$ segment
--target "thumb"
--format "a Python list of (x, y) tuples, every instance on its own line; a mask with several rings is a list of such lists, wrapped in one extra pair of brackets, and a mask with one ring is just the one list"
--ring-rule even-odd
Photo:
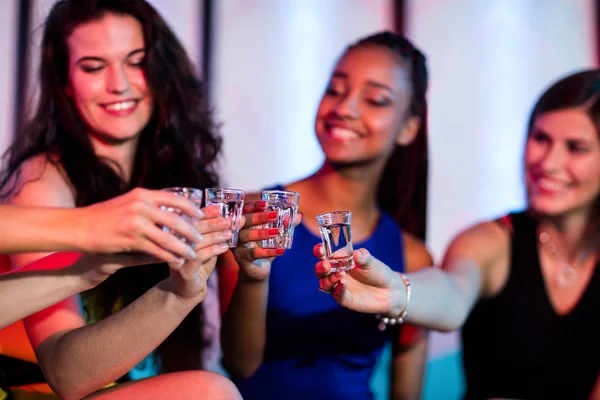
[(374, 269), (377, 265), (377, 261), (370, 253), (366, 248), (362, 248), (354, 251), (354, 258), (355, 262), (360, 269), (365, 270), (369, 270)]
[(216, 267), (218, 257), (217, 256), (213, 256), (208, 260), (204, 262), (198, 267), (198, 271), (207, 282), (209, 278), (212, 274)]
[(368, 285), (378, 287), (387, 287), (390, 283), (392, 269), (369, 253), (367, 249), (361, 248), (354, 252), (354, 257), (357, 267), (354, 269), (347, 272), (349, 274), (361, 282)]

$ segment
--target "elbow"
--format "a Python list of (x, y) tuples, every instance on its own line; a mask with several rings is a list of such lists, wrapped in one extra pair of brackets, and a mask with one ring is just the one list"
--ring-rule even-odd
[(223, 361), (226, 368), (231, 374), (243, 378), (249, 378), (253, 376), (262, 364), (262, 357), (255, 357), (251, 360), (246, 359), (241, 361), (238, 356), (237, 360), (235, 357), (227, 357), (225, 350), (223, 356)]
[(80, 387), (78, 388), (76, 383), (67, 379), (63, 379), (56, 376), (52, 376), (52, 374), (48, 374), (46, 377), (48, 384), (53, 391), (60, 399), (69, 400), (74, 400), (81, 399), (87, 395), (91, 394), (94, 390), (85, 390), (85, 388)]
[(450, 333), (454, 331), (459, 328), (460, 328), (461, 325), (457, 324), (449, 323), (445, 324), (444, 324), (435, 328), (436, 331), (443, 333)]
[(249, 378), (253, 376), (259, 368), (261, 364), (262, 363), (253, 363), (255, 364), (251, 364), (244, 366), (242, 366), (235, 371), (235, 374), (243, 378)]
[(76, 399), (81, 399), (99, 389), (103, 386), (95, 387), (93, 383), (88, 381), (83, 381), (74, 376), (59, 365), (44, 364), (40, 362), (45, 377), (48, 384), (54, 393), (61, 399), (67, 400)]
[(439, 321), (440, 323), (435, 329), (439, 331), (445, 333), (449, 333), (457, 330), (462, 328), (467, 319), (469, 315), (469, 309), (461, 301), (457, 301), (454, 310), (450, 310), (446, 313), (446, 317)]

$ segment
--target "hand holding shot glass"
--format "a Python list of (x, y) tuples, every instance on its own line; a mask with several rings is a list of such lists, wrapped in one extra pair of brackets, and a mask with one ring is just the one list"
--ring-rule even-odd
[(267, 211), (277, 211), (278, 215), (277, 219), (264, 225), (263, 228), (275, 228), (279, 230), (279, 234), (275, 237), (263, 240), (261, 244), (262, 248), (279, 248), (290, 249), (292, 246), (296, 215), (298, 210), (299, 194), (295, 192), (280, 190), (266, 190), (262, 192), (261, 199), (267, 202)]
[[(203, 195), (200, 189), (184, 187), (172, 187), (170, 188), (161, 189), (164, 191), (170, 192), (178, 196), (184, 197), (190, 200), (195, 204), (199, 210), (202, 206)], [(191, 217), (185, 214), (183, 214), (181, 210), (174, 208), (165, 206), (161, 206), (162, 210), (176, 213), (186, 220), (193, 224), (197, 223), (197, 219)], [(175, 236), (193, 249), (195, 244), (176, 232), (167, 227), (163, 226), (163, 231), (173, 234)]]
[(232, 235), (228, 242), (229, 247), (233, 248), (237, 246), (240, 228), (240, 221), (244, 204), (245, 192), (241, 190), (222, 188), (207, 188), (205, 191), (205, 202), (206, 206), (217, 205), (221, 208), (221, 216), (229, 218), (231, 221), (231, 229)]
[(346, 271), (354, 268), (353, 248), (351, 236), (351, 212), (347, 211), (336, 211), (321, 214), (316, 217), (318, 224), (322, 240), (325, 253), (325, 257), (331, 265), (331, 272)]

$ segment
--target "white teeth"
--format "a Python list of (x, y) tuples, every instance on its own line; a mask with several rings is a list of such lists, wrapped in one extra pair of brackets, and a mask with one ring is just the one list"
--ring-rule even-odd
[(554, 191), (565, 189), (565, 184), (560, 183), (546, 179), (540, 179), (538, 180), (537, 180), (536, 184), (540, 189)]
[(343, 128), (335, 127), (331, 127), (329, 131), (332, 137), (344, 140), (355, 140), (360, 138), (359, 134), (351, 130)]
[(133, 108), (135, 106), (136, 102), (132, 100), (133, 101), (128, 101), (116, 103), (108, 104), (110, 105), (105, 106), (107, 110), (119, 111), (126, 110)]

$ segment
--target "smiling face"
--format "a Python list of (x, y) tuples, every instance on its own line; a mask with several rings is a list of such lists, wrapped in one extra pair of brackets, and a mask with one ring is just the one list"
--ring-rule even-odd
[(579, 211), (589, 213), (600, 193), (600, 142), (597, 131), (592, 121), (585, 111), (577, 108), (572, 108), (544, 113), (540, 114), (535, 120), (527, 141), (525, 156), (525, 170), (529, 205), (537, 213), (548, 216), (560, 216)]
[(68, 84), (65, 88), (67, 95), (71, 97), (80, 116), (89, 129), (92, 135), (104, 141), (121, 142), (136, 138), (148, 123), (152, 113), (153, 103), (142, 66), (145, 53), (145, 44), (141, 25), (137, 19), (126, 15), (105, 14), (101, 19), (82, 24), (76, 27), (68, 39), (69, 59)]
[(374, 45), (361, 45), (346, 52), (336, 66), (318, 109), (315, 124), (316, 135), (328, 161), (338, 164), (349, 164), (371, 162), (377, 160), (387, 160), (396, 144), (404, 145), (410, 143), (417, 132), (419, 122), (417, 118), (407, 118), (411, 97), (410, 78), (399, 57), (392, 51), (382, 46)]

